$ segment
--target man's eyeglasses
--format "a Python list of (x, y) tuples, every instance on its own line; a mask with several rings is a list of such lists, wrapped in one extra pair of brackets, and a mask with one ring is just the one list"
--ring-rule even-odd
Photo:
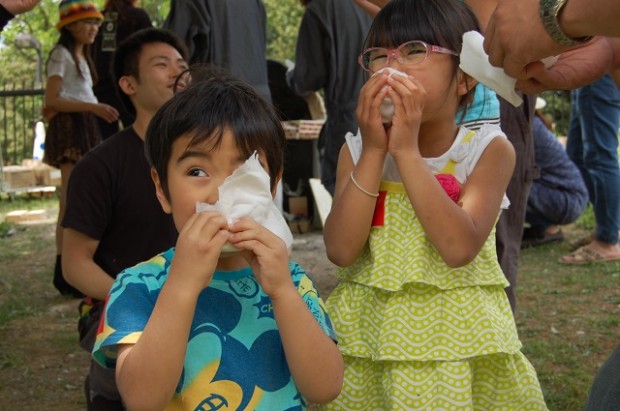
[(458, 56), (459, 54), (452, 50), (434, 45), (430, 45), (422, 41), (414, 40), (402, 44), (395, 49), (389, 49), (376, 47), (364, 50), (359, 56), (358, 61), (362, 68), (367, 71), (373, 73), (389, 65), (391, 60), (395, 59), (401, 64), (411, 66), (422, 62), (429, 57), (432, 52), (448, 54)]

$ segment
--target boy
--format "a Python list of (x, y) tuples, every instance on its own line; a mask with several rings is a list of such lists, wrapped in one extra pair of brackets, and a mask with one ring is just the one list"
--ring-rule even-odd
[[(63, 259), (63, 272), (68, 282), (88, 296), (79, 308), (82, 314), (78, 327), (80, 332), (80, 345), (88, 351), (92, 350), (102, 306), (116, 275), (124, 269), (174, 245), (177, 235), (172, 219), (161, 210), (150, 175), (150, 168), (144, 155), (144, 139), (149, 122), (159, 107), (174, 95), (173, 85), (179, 74), (187, 68), (187, 51), (181, 40), (170, 31), (159, 29), (145, 29), (130, 36), (117, 49), (113, 66), (115, 82), (121, 90), (122, 102), (137, 116), (134, 124), (111, 137), (82, 158), (73, 171), (68, 187), (67, 211), (61, 224), (64, 228)], [(123, 410), (112, 372), (93, 363), (86, 381), (87, 410)]]
[[(334, 341), (334, 333), (322, 302), (311, 281), (296, 263), (289, 263), (286, 244), (269, 230), (247, 217), (228, 225), (226, 219), (216, 212), (195, 212), (197, 202), (215, 203), (218, 199), (218, 186), (256, 150), (263, 167), (269, 175), (272, 197), (282, 173), (285, 137), (278, 117), (271, 106), (250, 87), (241, 81), (219, 75), (195, 83), (166, 103), (153, 119), (147, 133), (146, 148), (158, 197), (163, 209), (172, 215), (180, 234), (175, 247), (123, 272), (113, 285), (93, 353), (95, 359), (106, 366), (115, 367), (119, 389), (129, 409), (193, 410), (197, 409), (274, 410), (305, 409), (305, 401), (316, 403), (328, 402), (340, 393), (343, 375), (343, 360)], [(220, 253), (227, 241), (240, 250), (235, 253)]]

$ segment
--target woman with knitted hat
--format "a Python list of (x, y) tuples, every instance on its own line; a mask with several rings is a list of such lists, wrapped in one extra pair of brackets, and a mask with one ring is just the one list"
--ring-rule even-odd
[(48, 122), (45, 144), (44, 162), (61, 170), (61, 192), (56, 237), (57, 256), (53, 285), (63, 294), (81, 295), (80, 293), (64, 281), (61, 268), (62, 230), (60, 223), (64, 214), (66, 197), (66, 185), (72, 169), (77, 160), (91, 148), (100, 142), (100, 133), (96, 118), (99, 117), (109, 122), (116, 121), (119, 115), (116, 109), (106, 104), (99, 103), (92, 90), (94, 69), (90, 58), (89, 45), (93, 43), (103, 18), (92, 1), (62, 0), (59, 6), (60, 19), (56, 27), (60, 33), (60, 38), (51, 52), (47, 62), (47, 81), (46, 85), (44, 115)]

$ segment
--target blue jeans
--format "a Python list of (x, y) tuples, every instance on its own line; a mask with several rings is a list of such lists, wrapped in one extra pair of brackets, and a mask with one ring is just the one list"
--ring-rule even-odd
[(617, 244), (620, 226), (620, 166), (618, 160), (618, 131), (620, 124), (620, 93), (611, 76), (607, 75), (592, 84), (572, 91), (572, 110), (567, 143), (567, 151), (570, 157), (580, 169), (587, 187), (596, 220), (595, 238), (600, 241), (611, 244)]

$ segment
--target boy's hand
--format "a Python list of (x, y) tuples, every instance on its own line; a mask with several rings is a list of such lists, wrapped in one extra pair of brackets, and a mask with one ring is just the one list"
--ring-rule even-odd
[(230, 234), (227, 229), (227, 221), (222, 215), (216, 212), (199, 212), (190, 217), (183, 227), (177, 239), (175, 254), (171, 265), (169, 278), (173, 278), (190, 289), (199, 292), (209, 285), (215, 271), (221, 251)]
[(283, 240), (269, 230), (248, 217), (239, 220), (229, 227), (230, 233), (229, 241), (236, 247), (243, 250), (242, 255), (249, 263), (258, 281), (267, 295), (274, 299), (281, 293), (292, 287), (294, 289), (289, 269), (289, 260), (288, 251)]

